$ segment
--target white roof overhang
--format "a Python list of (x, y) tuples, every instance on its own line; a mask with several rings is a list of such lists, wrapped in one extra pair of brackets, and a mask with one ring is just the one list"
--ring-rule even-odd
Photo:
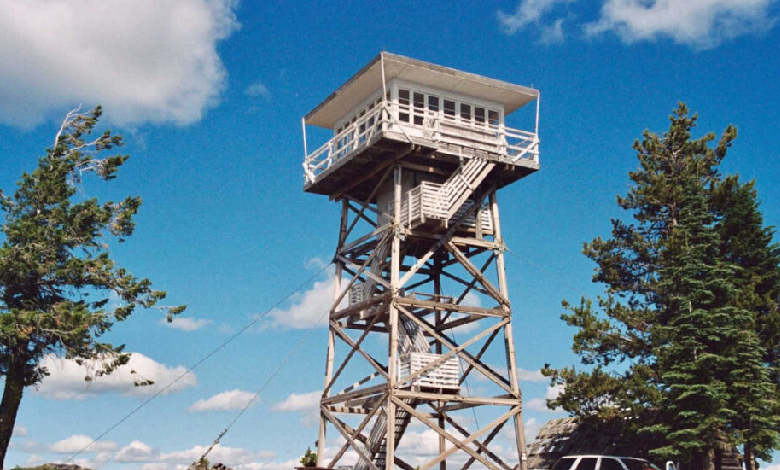
[(505, 116), (539, 97), (539, 90), (509, 83), (385, 52), (382, 52), (304, 117), (306, 124), (332, 129), (336, 122), (382, 87), (382, 69), (384, 65), (385, 80), (398, 79), (485, 100), (503, 104)]

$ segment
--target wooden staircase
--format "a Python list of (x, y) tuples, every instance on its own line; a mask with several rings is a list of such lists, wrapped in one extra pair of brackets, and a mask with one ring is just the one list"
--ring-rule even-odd
[(473, 193), (474, 191), (487, 176), (495, 165), (481, 158), (475, 157), (470, 159), (460, 166), (458, 170), (449, 177), (441, 187), (441, 195), (440, 204), (442, 204), (441, 211), (445, 215), (444, 220), (450, 220), (460, 208)]
[[(387, 414), (384, 406), (378, 415), (370, 433), (368, 444), (364, 450), (367, 455), (371, 456), (372, 461), (380, 470), (384, 469), (386, 464), (387, 435)], [(413, 352), (430, 352), (430, 347), (423, 333), (417, 324), (407, 318), (402, 318), (399, 323), (399, 356)], [(411, 414), (397, 406), (394, 418), (394, 443), (397, 447), (411, 420)], [(370, 467), (366, 459), (360, 458), (353, 470), (368, 470)], [(417, 406), (416, 400), (404, 399), (404, 403), (413, 408)]]
[(452, 175), (442, 184), (424, 181), (414, 188), (408, 191), (402, 204), (401, 220), (404, 225), (413, 227), (431, 220), (439, 222), (444, 221), (446, 225), (453, 217), (462, 212), (476, 190), (493, 169), (495, 164), (479, 157), (473, 157), (464, 161)]

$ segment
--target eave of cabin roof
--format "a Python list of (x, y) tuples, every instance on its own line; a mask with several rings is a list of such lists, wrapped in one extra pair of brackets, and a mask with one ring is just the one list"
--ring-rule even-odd
[(424, 85), (439, 89), (503, 104), (506, 116), (526, 104), (538, 98), (539, 94), (538, 90), (509, 83), (389, 53), (384, 51), (379, 54), (303, 118), (307, 124), (328, 128), (334, 128), (336, 122), (375, 92), (382, 88), (382, 68), (384, 64), (385, 80), (399, 79)]

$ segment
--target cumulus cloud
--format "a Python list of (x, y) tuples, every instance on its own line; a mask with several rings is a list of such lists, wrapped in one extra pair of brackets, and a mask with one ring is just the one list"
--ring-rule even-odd
[(187, 331), (192, 331), (201, 329), (213, 323), (213, 321), (208, 319), (196, 319), (188, 317), (173, 317), (172, 321), (168, 322), (165, 318), (159, 322), (171, 328)]
[[(196, 376), (191, 372), (185, 375), (187, 368), (183, 366), (169, 367), (139, 353), (132, 353), (128, 364), (121, 367), (108, 376), (96, 377), (88, 382), (84, 380), (86, 376), (94, 377), (94, 371), (101, 369), (100, 361), (89, 361), (83, 365), (78, 365), (75, 360), (58, 358), (54, 355), (46, 355), (40, 363), (51, 373), (36, 389), (36, 393), (48, 398), (59, 399), (83, 399), (96, 394), (116, 393), (126, 395), (137, 395), (141, 396), (154, 394), (171, 384), (163, 393), (174, 393), (197, 384)], [(154, 381), (153, 385), (138, 387), (136, 383), (149, 380)]]
[(303, 394), (292, 393), (283, 401), (276, 404), (271, 408), (275, 411), (291, 412), (292, 411), (309, 411), (318, 409), (320, 400), (322, 394), (321, 390)]
[(284, 462), (255, 462), (237, 465), (234, 470), (287, 470), (301, 465), (298, 459), (292, 459)]
[(29, 433), (28, 432), (27, 428), (20, 426), (15, 426), (13, 429), (12, 434), (13, 436), (17, 436), (17, 437), (21, 436), (25, 436)]
[(405, 433), (404, 437), (401, 441), (399, 447), (399, 451), (412, 456), (423, 456), (439, 453), (439, 434), (430, 429), (426, 429), (420, 432)]
[(518, 31), (525, 28), (530, 25), (540, 23), (544, 16), (548, 15), (557, 5), (572, 3), (577, 0), (522, 0), (518, 5), (514, 14), (508, 14), (501, 11), (498, 12), (498, 18), (502, 29), (508, 34), (514, 34)]
[[(327, 327), (327, 314), (333, 302), (334, 276), (332, 271), (325, 280), (315, 282), (310, 289), (302, 293), (297, 293), (292, 297), (290, 306), (286, 308), (275, 308), (269, 312), (267, 321), (263, 321), (262, 328), (308, 329), (316, 326)], [(319, 268), (320, 260), (310, 260), (307, 264), (310, 269)]]
[[(276, 457), (275, 453), (269, 452), (254, 452), (247, 449), (223, 446), (218, 443), (211, 451), (208, 457), (210, 461), (223, 463), (230, 468), (251, 468), (260, 461), (268, 460)], [(207, 449), (207, 446), (203, 446), (197, 445), (187, 450), (162, 453), (156, 458), (156, 464), (164, 463), (188, 465), (200, 458)]]
[[(526, 420), (523, 427), (526, 440), (529, 443), (533, 441), (536, 437), (541, 429), (543, 423), (539, 422), (536, 418), (530, 418)], [(514, 435), (511, 436), (514, 437)]]
[(552, 387), (547, 388), (544, 398), (534, 398), (529, 400), (524, 403), (524, 409), (532, 411), (545, 412), (561, 411), (561, 409), (550, 410), (547, 406), (547, 400), (552, 400), (558, 397), (558, 396), (563, 390), (563, 385), (557, 385)]
[(140, 468), (143, 470), (168, 470), (174, 467), (167, 465), (169, 464), (163, 463), (154, 462), (152, 463), (146, 463)]
[(595, 36), (610, 31), (615, 32), (626, 43), (644, 40), (654, 40), (664, 37), (671, 38), (674, 42), (702, 49), (712, 48), (724, 41), (748, 34), (765, 32), (774, 25), (775, 19), (769, 17), (769, 9), (773, 0), (743, 0), (736, 2), (732, 0), (658, 0), (654, 1), (640, 0), (605, 0), (601, 10), (601, 18), (597, 21), (585, 26), (586, 35)]
[(66, 453), (70, 454), (83, 451), (94, 452), (110, 452), (115, 450), (119, 447), (115, 442), (109, 441), (94, 441), (88, 436), (80, 434), (75, 434), (63, 440), (58, 441), (50, 445), (48, 451), (55, 453)]
[(530, 382), (544, 382), (550, 380), (543, 375), (539, 370), (529, 370), (518, 368), (518, 377), (519, 381)]
[(125, 463), (137, 463), (148, 462), (159, 456), (159, 450), (148, 445), (138, 440), (134, 440), (128, 445), (120, 449), (114, 459), (116, 462)]
[(564, 42), (563, 24), (564, 18), (560, 18), (550, 25), (541, 26), (539, 41), (540, 44), (556, 44)]
[(44, 463), (46, 460), (42, 457), (38, 455), (31, 455), (26, 459), (25, 464), (26, 467), (35, 467), (40, 465)]
[[(667, 37), (677, 43), (699, 49), (713, 48), (725, 41), (745, 35), (766, 32), (775, 25), (777, 19), (770, 16), (770, 9), (774, 0), (744, 0), (737, 2), (730, 0), (601, 0), (599, 17), (591, 21), (582, 20), (575, 25), (578, 15), (570, 10), (586, 3), (578, 0), (521, 0), (513, 14), (498, 11), (499, 26), (504, 32), (510, 35), (528, 29), (539, 32), (538, 43), (549, 44), (564, 42), (565, 36), (564, 25), (573, 28), (580, 28), (585, 37), (594, 37), (610, 32), (617, 34), (625, 44), (630, 44), (639, 41), (651, 41)], [(576, 4), (568, 9), (560, 6)]]
[(119, 0), (80, 0), (64, 2), (31, 0), (23, 2), (5, 2), (0, 17), (3, 39), (0, 43), (0, 60), (4, 65), (0, 70), (0, 123), (30, 128), (52, 115), (58, 116), (79, 103), (104, 104), (109, 119), (120, 124), (134, 124), (146, 122), (164, 122), (187, 124), (200, 120), (208, 107), (215, 106), (226, 83), (226, 72), (216, 49), (218, 43), (231, 35), (239, 27), (234, 12), (236, 0), (141, 0), (130, 2)]
[(188, 408), (191, 411), (203, 412), (204, 411), (229, 411), (242, 409), (250, 403), (256, 396), (252, 393), (236, 389), (224, 392), (216, 395), (208, 399), (199, 400)]

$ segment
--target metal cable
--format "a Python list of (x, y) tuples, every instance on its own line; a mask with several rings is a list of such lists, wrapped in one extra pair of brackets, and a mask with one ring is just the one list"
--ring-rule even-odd
[[(100, 434), (91, 442), (73, 454), (62, 463), (69, 463), (131, 417), (190, 373), (225, 347), (239, 336), (247, 331), (259, 321), (264, 318), (274, 309), (297, 293), (316, 278), (332, 264), (332, 262), (325, 265), (317, 272), (302, 283), (294, 290), (283, 297), (237, 332), (232, 335), (226, 340), (161, 389), (137, 406)], [(263, 386), (260, 391), (276, 376), (281, 369), (281, 365), (274, 372), (267, 382)], [(282, 363), (282, 366), (289, 359), (289, 355)], [(233, 423), (227, 428), (220, 437), (226, 433), (229, 428)], [(294, 347), (293, 351), (299, 347), (300, 343)], [(239, 416), (245, 411), (243, 409)]]

